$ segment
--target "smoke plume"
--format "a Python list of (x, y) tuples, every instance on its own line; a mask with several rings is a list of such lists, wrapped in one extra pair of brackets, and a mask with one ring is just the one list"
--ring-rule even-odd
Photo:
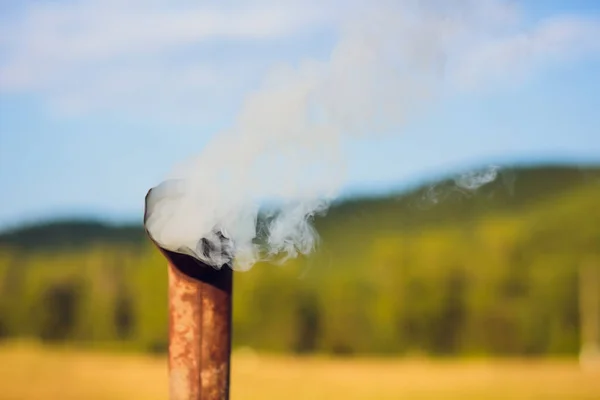
[[(324, 212), (344, 182), (344, 164), (343, 141), (349, 137), (400, 134), (407, 118), (424, 111), (427, 104), (444, 94), (453, 74), (453, 66), (459, 65), (474, 43), (505, 25), (509, 14), (494, 1), (411, 1), (348, 3), (349, 9), (340, 20), (336, 46), (326, 60), (306, 60), (296, 65), (278, 65), (266, 77), (260, 89), (248, 95), (235, 121), (229, 129), (216, 135), (199, 156), (175, 168), (170, 177), (151, 192), (146, 227), (155, 241), (168, 250), (187, 253), (218, 269), (235, 258), (235, 269), (247, 270), (258, 261), (310, 253), (317, 244), (318, 236), (311, 224), (313, 216)], [(494, 169), (483, 174), (464, 175), (456, 182), (459, 186), (471, 190), (495, 178), (498, 172)], [(260, 225), (258, 217), (261, 203), (266, 199), (277, 205)]]

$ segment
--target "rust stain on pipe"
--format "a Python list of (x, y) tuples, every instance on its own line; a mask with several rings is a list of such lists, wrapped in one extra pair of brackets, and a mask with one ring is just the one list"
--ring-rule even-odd
[[(232, 272), (228, 265), (217, 271), (211, 267), (170, 262), (168, 267), (169, 273), (169, 358), (170, 392), (171, 400), (227, 400), (229, 395), (230, 354), (231, 342), (231, 304)], [(195, 274), (185, 268), (194, 268), (199, 270)]]
[(225, 264), (220, 270), (209, 266), (190, 256), (165, 250), (152, 240), (168, 261), (169, 343), (168, 355), (169, 377), (169, 391), (171, 400), (229, 400), (231, 337), (232, 295), (232, 278), (233, 272), (229, 266)]
[(169, 297), (169, 371), (170, 395), (171, 399), (200, 399), (199, 386), (194, 383), (200, 381), (198, 364), (201, 357), (200, 344), (201, 338), (201, 305), (199, 300), (200, 296), (198, 285), (179, 276), (174, 266), (170, 262), (168, 265)]

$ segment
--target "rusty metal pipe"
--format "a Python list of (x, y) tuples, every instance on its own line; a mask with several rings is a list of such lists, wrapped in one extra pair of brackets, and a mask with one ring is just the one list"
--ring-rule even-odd
[(170, 400), (229, 400), (231, 345), (232, 298), (232, 283), (233, 271), (227, 264), (218, 269), (209, 266), (190, 256), (166, 250), (156, 243), (148, 233), (150, 238), (166, 258), (168, 262), (169, 344), (168, 351), (169, 385)]
[(218, 270), (205, 266), (199, 266), (190, 256), (171, 256), (168, 266), (169, 276), (169, 376), (171, 400), (227, 400), (229, 396), (230, 359), (231, 349), (232, 271), (227, 265)]

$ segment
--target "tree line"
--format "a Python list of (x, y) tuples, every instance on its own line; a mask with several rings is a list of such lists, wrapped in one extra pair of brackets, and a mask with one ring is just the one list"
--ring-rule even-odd
[[(315, 224), (322, 237), (318, 251), (309, 257), (288, 261), (285, 265), (257, 264), (249, 271), (234, 274), (234, 345), (270, 351), (346, 355), (356, 354), (505, 355), (577, 354), (581, 343), (580, 267), (583, 263), (600, 266), (600, 188), (593, 171), (580, 180), (577, 171), (542, 169), (515, 171), (523, 187), (520, 197), (511, 193), (503, 181), (475, 193), (456, 192), (446, 187), (443, 202), (436, 203), (427, 198), (433, 186), (421, 188), (406, 195), (348, 201), (339, 204)], [(111, 240), (97, 240), (89, 223), (69, 240), (68, 225), (60, 225), (61, 235), (50, 235), (55, 226), (10, 232), (0, 238), (0, 338), (31, 337), (46, 341), (98, 346), (108, 344), (144, 351), (165, 352), (167, 340), (167, 280), (165, 259), (145, 240), (140, 226), (113, 235), (103, 227), (101, 236)], [(94, 238), (82, 242), (83, 232)]]

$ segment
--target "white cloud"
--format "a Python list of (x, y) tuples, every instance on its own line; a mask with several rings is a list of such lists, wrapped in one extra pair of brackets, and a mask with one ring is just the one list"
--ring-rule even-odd
[[(294, 39), (303, 33), (328, 26), (341, 31), (364, 32), (376, 29), (381, 20), (388, 35), (421, 35), (414, 38), (413, 61), (431, 66), (431, 56), (444, 58), (433, 63), (443, 71), (450, 84), (476, 88), (488, 82), (525, 74), (551, 62), (567, 60), (596, 50), (600, 24), (597, 20), (559, 15), (526, 27), (517, 9), (500, 0), (428, 0), (327, 2), (307, 1), (228, 1), (216, 6), (212, 3), (183, 0), (167, 2), (160, 0), (139, 1), (92, 0), (88, 1), (40, 2), (31, 3), (9, 21), (3, 21), (0, 33), (0, 91), (34, 93), (50, 107), (61, 112), (89, 112), (106, 110), (157, 115), (202, 117), (216, 112), (221, 105), (239, 102), (244, 91), (254, 86), (271, 62), (279, 61), (281, 47), (274, 46), (268, 57), (257, 56), (252, 49), (257, 43), (265, 46), (285, 39), (288, 47), (293, 49)], [(430, 44), (428, 40), (439, 41), (440, 32), (448, 39)], [(411, 42), (398, 37), (398, 42), (405, 47)], [(374, 25), (365, 29), (356, 29), (361, 25)], [(370, 19), (375, 14), (379, 20)], [(404, 47), (401, 54), (408, 54)]]
[[(119, 108), (125, 111), (172, 113), (184, 106), (192, 113), (215, 104), (217, 98), (231, 93), (247, 84), (248, 77), (260, 73), (266, 62), (249, 54), (234, 59), (235, 55), (225, 54), (227, 60), (211, 59), (205, 48), (216, 41), (244, 43), (269, 42), (300, 33), (319, 23), (321, 17), (316, 8), (309, 10), (263, 2), (252, 7), (216, 7), (194, 2), (135, 1), (129, 2), (96, 0), (85, 2), (38, 2), (29, 4), (14, 21), (3, 21), (4, 27), (0, 33), (0, 89), (4, 92), (27, 92), (40, 95), (52, 109), (67, 113)], [(223, 52), (232, 52), (223, 44)]]
[(565, 15), (547, 19), (539, 22), (531, 28), (519, 30), (495, 37), (487, 37), (477, 43), (464, 54), (455, 67), (454, 78), (458, 83), (469, 87), (478, 86), (490, 80), (506, 84), (508, 79), (519, 81), (537, 68), (575, 59), (600, 50), (600, 20), (583, 17)]
[(15, 28), (14, 32), (16, 55), (24, 61), (37, 61), (54, 60), (65, 62), (101, 61), (134, 53), (138, 55), (150, 54), (176, 46), (191, 44), (213, 39), (262, 39), (282, 36), (295, 32), (311, 22), (311, 16), (305, 13), (291, 13), (292, 10), (280, 8), (230, 11), (195, 7), (188, 9), (171, 10), (167, 6), (157, 9), (141, 7), (135, 8), (117, 5), (107, 8), (94, 2), (89, 5), (70, 8), (68, 5), (40, 6), (29, 11)]

